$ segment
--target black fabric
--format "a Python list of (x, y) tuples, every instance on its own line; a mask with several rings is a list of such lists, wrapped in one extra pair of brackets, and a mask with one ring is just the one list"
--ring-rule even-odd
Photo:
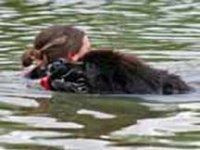
[(48, 66), (48, 70), (50, 77), (51, 86), (52, 90), (58, 91), (62, 91), (78, 93), (89, 93), (89, 84), (88, 84), (86, 76), (83, 71), (83, 65), (80, 63), (72, 64), (74, 63), (69, 63), (65, 60), (63, 59), (59, 59), (53, 62)]

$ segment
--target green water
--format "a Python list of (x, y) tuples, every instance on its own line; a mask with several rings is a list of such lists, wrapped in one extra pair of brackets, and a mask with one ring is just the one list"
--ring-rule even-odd
[[(88, 150), (92, 149), (99, 150), (195, 150), (200, 150), (200, 145), (200, 66), (200, 46), (199, 42), (200, 38), (200, 2), (196, 0), (101, 0), (97, 1), (89, 0), (1, 0), (0, 3), (0, 149), (13, 150), (69, 150), (73, 149)], [(72, 24), (84, 30), (89, 35), (93, 48), (102, 47), (113, 48), (116, 50), (135, 54), (142, 58), (150, 65), (156, 68), (166, 69), (170, 72), (178, 74), (196, 90), (187, 95), (174, 95), (170, 96), (154, 95), (109, 95), (105, 96), (95, 95), (78, 95), (55, 92), (53, 93), (33, 88), (26, 87), (27, 81), (21, 77), (20, 70), (20, 57), (26, 47), (30, 46), (35, 35), (42, 29), (53, 24)]]

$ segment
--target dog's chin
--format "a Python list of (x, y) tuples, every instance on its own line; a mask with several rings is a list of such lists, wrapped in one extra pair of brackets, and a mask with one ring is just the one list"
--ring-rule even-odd
[(31, 73), (37, 66), (38, 65), (33, 65), (35, 64), (28, 66), (29, 67), (24, 67), (22, 71), (22, 76), (24, 77), (28, 77)]

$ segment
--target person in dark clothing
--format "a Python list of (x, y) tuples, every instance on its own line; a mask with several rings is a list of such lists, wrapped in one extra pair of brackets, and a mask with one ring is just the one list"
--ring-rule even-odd
[(34, 78), (38, 78), (45, 77), (41, 79), (42, 85), (48, 85), (48, 89), (58, 91), (62, 91), (78, 93), (89, 93), (112, 94), (179, 94), (186, 93), (192, 89), (177, 75), (171, 74), (164, 70), (155, 69), (146, 64), (140, 59), (133, 55), (116, 52), (112, 50), (90, 50), (90, 43), (88, 38), (84, 33), (84, 32), (72, 26), (58, 25), (47, 28), (40, 33), (39, 33), (34, 42), (34, 48), (28, 51), (26, 51), (22, 57), (22, 64), (24, 67), (31, 66), (35, 61), (37, 66), (26, 74), (27, 77), (32, 78), (35, 71)]

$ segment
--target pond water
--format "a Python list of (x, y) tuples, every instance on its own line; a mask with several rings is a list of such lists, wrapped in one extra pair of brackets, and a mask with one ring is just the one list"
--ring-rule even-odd
[[(31, 150), (48, 150), (77, 149), (86, 150), (91, 149), (102, 150), (200, 150), (200, 145), (200, 50), (200, 0), (101, 0), (97, 1), (89, 0), (1, 0), (0, 3), (0, 149)], [(27, 81), (21, 77), (20, 70), (20, 57), (26, 47), (31, 45), (35, 35), (42, 29), (53, 24), (73, 24), (86, 31), (90, 38), (94, 47), (107, 47), (126, 52), (136, 54), (148, 63), (156, 68), (161, 68), (166, 69), (170, 72), (178, 74), (192, 86), (196, 89), (190, 94), (168, 96), (156, 95), (109, 95), (105, 96), (95, 95), (79, 95), (54, 92), (49, 92), (36, 88), (28, 88), (26, 85)]]

